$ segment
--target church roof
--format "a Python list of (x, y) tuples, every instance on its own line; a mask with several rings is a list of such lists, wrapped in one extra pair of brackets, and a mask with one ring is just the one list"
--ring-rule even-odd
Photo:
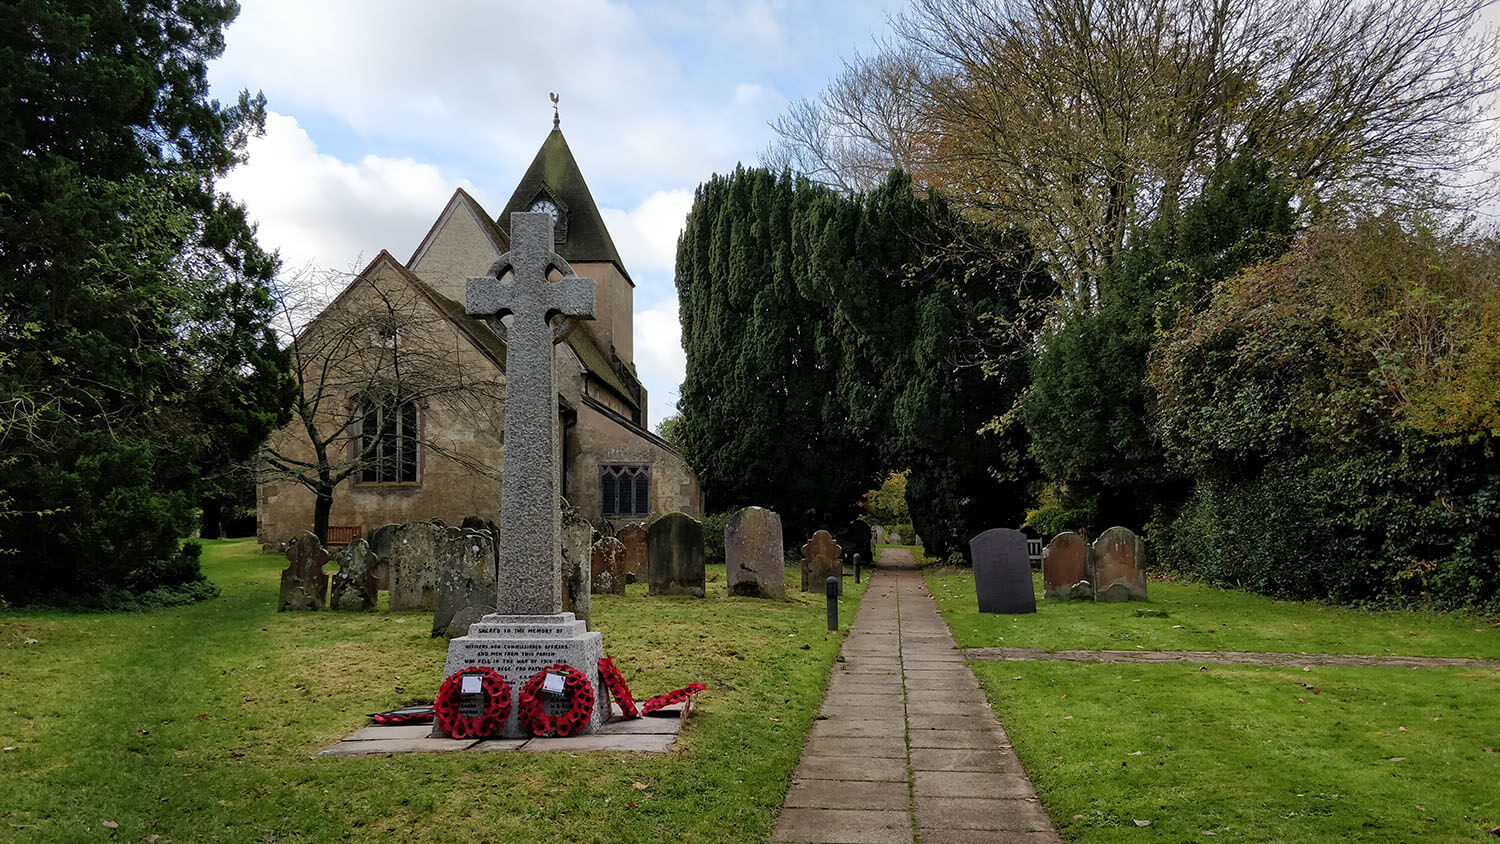
[(612, 262), (632, 284), (578, 165), (560, 129), (554, 128), (548, 135), (498, 219), (499, 226), (508, 236), (511, 212), (528, 210), (537, 199), (546, 195), (566, 214), (566, 235), (557, 246), (556, 252), (569, 262)]

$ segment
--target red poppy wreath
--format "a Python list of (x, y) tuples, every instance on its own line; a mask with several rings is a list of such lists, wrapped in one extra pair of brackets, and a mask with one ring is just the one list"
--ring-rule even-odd
[(603, 657), (598, 662), (598, 669), (605, 684), (611, 694), (620, 705), (624, 719), (633, 719), (640, 716), (629, 688), (621, 672), (610, 657)]
[(639, 710), (642, 715), (649, 714), (661, 708), (682, 702), (702, 691), (706, 690), (706, 685), (699, 683), (691, 683), (686, 687), (653, 697), (640, 704)]
[[(544, 669), (529, 679), (520, 691), (518, 715), (522, 726), (536, 736), (550, 736), (565, 737), (582, 731), (588, 724), (594, 709), (595, 698), (592, 684), (582, 672), (566, 664), (554, 664)], [(563, 694), (570, 699), (570, 708), (555, 717), (546, 712), (543, 685), (549, 673), (563, 674), (565, 678)]]
[[(486, 738), (500, 735), (511, 710), (511, 691), (509, 686), (497, 672), (488, 667), (477, 666), (463, 669), (448, 677), (443, 683), (433, 706), (433, 712), (440, 731), (451, 738)], [(462, 694), (462, 678), (468, 674), (482, 677), (481, 686), (485, 699), (485, 708), (481, 714), (474, 716), (465, 715), (460, 710), (459, 704)]]

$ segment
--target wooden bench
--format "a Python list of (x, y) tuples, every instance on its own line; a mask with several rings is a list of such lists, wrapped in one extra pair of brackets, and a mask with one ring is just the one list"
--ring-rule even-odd
[(354, 539), (362, 537), (362, 525), (330, 525), (328, 529), (327, 548), (339, 548), (348, 546)]

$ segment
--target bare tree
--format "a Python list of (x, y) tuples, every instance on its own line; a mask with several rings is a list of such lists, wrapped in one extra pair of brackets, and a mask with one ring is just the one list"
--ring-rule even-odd
[(896, 40), (874, 57), (853, 61), (815, 103), (801, 102), (774, 125), (781, 137), (773, 157), (844, 190), (865, 187), (877, 162), (904, 167), (984, 218), (1027, 225), (1049, 264), (1076, 301), (1087, 302), (1096, 294), (1100, 276), (1137, 226), (1154, 218), (1170, 222), (1221, 163), (1250, 150), (1295, 186), (1300, 210), (1308, 219), (1358, 206), (1446, 209), (1469, 207), (1494, 187), (1483, 168), (1497, 153), (1490, 110), (1497, 87), (1497, 34), (1478, 30), (1480, 13), (1491, 0), (1315, 0), (1306, 4), (1268, 0), (913, 0), (912, 9), (895, 21)]
[[(440, 402), (447, 415), (496, 420), (503, 411), (504, 379), (466, 357), (466, 342), (434, 293), (417, 280), (357, 276), (329, 301), (328, 290), (347, 276), (327, 275), (317, 277), (305, 271), (277, 291), (290, 357), (290, 371), (298, 389), (292, 408), (292, 422), (264, 445), (256, 465), (259, 482), (291, 480), (314, 494), (313, 533), (325, 544), (335, 489), (349, 479), (379, 482), (415, 481), (417, 447), (430, 456), (461, 462), (467, 470), (498, 478), (498, 466), (456, 448), (417, 421), (423, 407)], [(477, 322), (472, 330), (491, 331)]]

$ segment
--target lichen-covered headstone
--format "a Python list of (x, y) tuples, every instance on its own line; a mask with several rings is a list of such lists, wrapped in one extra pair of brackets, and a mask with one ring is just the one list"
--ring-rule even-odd
[(436, 594), (432, 635), (451, 638), (465, 634), (469, 626), (485, 614), (493, 612), (496, 603), (498, 576), (498, 559), (492, 533), (486, 529), (447, 528), (446, 532), (447, 542), (438, 548), (439, 557), (436, 579)]
[(391, 552), (393, 540), (401, 525), (397, 523), (389, 523), (378, 528), (369, 535), (367, 542), (371, 553), (376, 558), (374, 568), (378, 590), (385, 591), (390, 590), (390, 572), (389, 559)]
[(648, 579), (650, 595), (687, 595), (705, 597), (704, 545), (702, 523), (681, 512), (674, 512), (662, 516), (651, 524), (647, 531)]
[(645, 528), (638, 524), (628, 524), (618, 530), (616, 537), (622, 544), (624, 548), (625, 567), (627, 582), (633, 583), (645, 581), (647, 576), (647, 536)]
[(587, 623), (591, 617), (590, 580), (591, 552), (596, 536), (596, 532), (591, 522), (583, 517), (563, 499), (560, 518), (561, 554), (560, 566), (562, 611), (574, 613), (576, 618)]
[(1036, 606), (1031, 567), (1024, 533), (1009, 529), (998, 528), (984, 531), (970, 541), (979, 613), (1002, 614), (1023, 614), (1036, 612)]
[(1112, 527), (1100, 535), (1093, 545), (1094, 569), (1094, 592), (1096, 600), (1102, 602), (1123, 602), (1131, 600), (1148, 600), (1146, 582), (1143, 568), (1144, 560), (1144, 547), (1140, 539), (1128, 529), (1123, 527)]
[(829, 576), (842, 578), (842, 549), (826, 530), (818, 530), (813, 536), (801, 549), (801, 587), (803, 592), (822, 593), (826, 587), (826, 580)]
[(1042, 553), (1041, 561), (1044, 589), (1044, 598), (1070, 599), (1076, 597), (1092, 598), (1092, 588), (1079, 590), (1080, 585), (1091, 583), (1093, 579), (1089, 569), (1091, 551), (1087, 542), (1078, 533), (1064, 532), (1055, 536)]
[(323, 571), (323, 567), (330, 557), (312, 532), (302, 531), (291, 538), (284, 553), (289, 563), (281, 575), (278, 611), (315, 611), (324, 608), (328, 587), (328, 578)]
[(591, 553), (591, 591), (595, 593), (625, 595), (626, 577), (624, 545), (616, 537), (606, 536), (594, 543)]
[(436, 611), (439, 574), (443, 569), (450, 537), (448, 528), (432, 520), (400, 525), (389, 532), (389, 536), (380, 536), (376, 547), (384, 547), (386, 551), (377, 553), (389, 568), (389, 608), (393, 611), (416, 610)]
[(779, 514), (761, 507), (748, 507), (732, 513), (725, 522), (726, 578), (729, 594), (780, 600), (785, 597), (785, 574), (783, 532)]
[(377, 561), (363, 538), (356, 538), (333, 555), (340, 569), (332, 575), (331, 583), (330, 608), (342, 611), (372, 611), (377, 607), (378, 587), (375, 566)]

